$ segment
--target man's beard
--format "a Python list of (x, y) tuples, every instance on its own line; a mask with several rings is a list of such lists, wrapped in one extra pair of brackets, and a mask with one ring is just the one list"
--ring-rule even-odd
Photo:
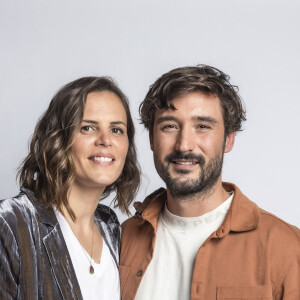
[[(168, 189), (173, 197), (185, 199), (186, 198), (202, 197), (210, 193), (213, 189), (215, 185), (221, 174), (222, 170), (224, 152), (220, 151), (210, 160), (206, 163), (204, 156), (192, 154), (193, 153), (184, 154), (180, 152), (175, 152), (167, 156), (165, 160), (168, 164), (166, 166), (160, 161), (158, 157), (154, 154), (154, 160), (156, 169), (158, 173), (163, 180), (166, 184)], [(171, 163), (176, 159), (183, 159), (188, 160), (197, 161), (200, 168), (198, 178), (192, 179), (188, 179), (182, 182), (180, 177), (172, 178), (170, 173), (170, 169)], [(192, 171), (186, 170), (178, 169), (173, 171), (179, 174), (188, 174)]]

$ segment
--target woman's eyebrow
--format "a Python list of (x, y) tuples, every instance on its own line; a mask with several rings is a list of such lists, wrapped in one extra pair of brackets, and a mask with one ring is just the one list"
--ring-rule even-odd
[(83, 120), (81, 121), (87, 123), (92, 124), (98, 124), (98, 122), (93, 120)]
[(125, 126), (126, 128), (127, 124), (125, 122), (121, 121), (111, 121), (113, 122), (109, 122), (113, 125), (120, 125), (121, 124)]
[[(127, 124), (125, 122), (121, 121), (113, 121), (111, 122), (110, 123), (110, 124), (115, 125), (119, 125), (121, 124), (125, 126), (126, 128)], [(95, 125), (99, 124), (99, 122), (92, 120), (82, 120), (82, 122), (90, 124), (95, 124)]]

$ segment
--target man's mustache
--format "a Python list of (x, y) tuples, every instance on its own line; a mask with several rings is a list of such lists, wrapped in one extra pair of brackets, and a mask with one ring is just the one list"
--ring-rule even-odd
[(166, 157), (166, 161), (169, 163), (173, 162), (175, 160), (191, 160), (199, 163), (201, 167), (205, 165), (205, 159), (203, 155), (197, 155), (193, 153), (184, 153), (177, 151), (179, 152), (174, 152), (170, 154)]

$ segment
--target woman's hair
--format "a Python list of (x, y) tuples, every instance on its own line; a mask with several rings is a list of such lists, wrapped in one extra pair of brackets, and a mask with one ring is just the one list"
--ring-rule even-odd
[(18, 173), (20, 185), (33, 191), (36, 197), (44, 202), (49, 206), (54, 205), (60, 210), (64, 204), (72, 220), (77, 218), (68, 203), (68, 195), (75, 178), (75, 167), (72, 155), (72, 147), (75, 135), (80, 129), (85, 107), (87, 95), (92, 92), (103, 91), (109, 91), (117, 95), (122, 103), (127, 115), (127, 130), (129, 146), (123, 170), (118, 180), (105, 188), (102, 198), (107, 197), (112, 191), (116, 191), (116, 195), (113, 201), (115, 207), (119, 207), (121, 211), (129, 214), (129, 205), (132, 201), (138, 189), (140, 180), (140, 174), (136, 156), (136, 151), (134, 143), (134, 135), (135, 131), (134, 126), (130, 112), (127, 98), (110, 77), (85, 77), (76, 80), (62, 87), (56, 94), (51, 101), (49, 107), (39, 120), (36, 126), (31, 140), (29, 153), (20, 166)]
[(225, 128), (225, 134), (241, 130), (242, 122), (246, 120), (245, 111), (243, 107), (241, 99), (238, 93), (238, 88), (229, 82), (230, 77), (221, 71), (213, 67), (206, 65), (199, 65), (197, 66), (185, 67), (174, 69), (158, 78), (154, 84), (150, 88), (143, 102), (141, 103), (140, 108), (141, 121), (150, 132), (152, 134), (155, 113), (157, 109), (175, 109), (172, 103), (174, 98), (184, 96), (190, 93), (199, 91), (208, 94), (216, 95), (219, 98), (222, 110)]

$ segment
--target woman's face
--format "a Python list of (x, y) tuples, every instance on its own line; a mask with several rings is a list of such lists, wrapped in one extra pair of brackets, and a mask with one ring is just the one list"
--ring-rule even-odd
[(74, 143), (72, 147), (72, 155), (75, 165), (76, 172), (75, 175), (75, 185), (84, 188), (94, 188), (102, 190), (107, 186), (115, 182), (122, 172), (128, 149), (127, 122), (126, 112), (120, 99), (116, 94), (108, 91), (102, 91), (100, 92), (91, 92), (87, 96), (83, 119), (79, 132), (75, 136)]

